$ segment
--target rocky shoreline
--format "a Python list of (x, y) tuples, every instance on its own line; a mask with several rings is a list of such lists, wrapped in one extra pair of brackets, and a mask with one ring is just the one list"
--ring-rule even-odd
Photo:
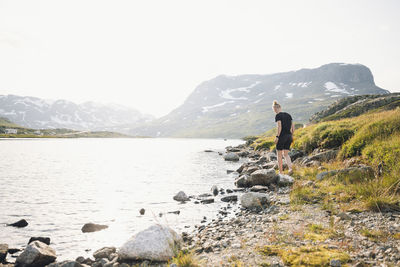
[[(24, 251), (10, 248), (5, 244), (0, 244), (0, 266), (19, 266), (84, 267), (179, 266), (173, 259), (180, 251), (190, 252), (194, 264), (184, 266), (286, 266), (295, 265), (294, 261), (305, 253), (307, 257), (324, 256), (324, 262), (312, 266), (400, 266), (400, 244), (398, 235), (400, 228), (400, 213), (344, 212), (333, 214), (316, 203), (297, 206), (291, 204), (290, 197), (291, 186), (295, 179), (289, 175), (276, 175), (277, 164), (275, 152), (255, 151), (248, 145), (240, 145), (236, 147), (226, 147), (226, 153), (218, 153), (228, 161), (237, 161), (241, 158), (249, 159), (238, 170), (226, 170), (238, 174), (232, 184), (237, 188), (227, 189), (219, 188), (218, 184), (210, 186), (211, 192), (196, 196), (188, 196), (184, 191), (177, 194), (172, 198), (178, 202), (193, 201), (197, 204), (212, 205), (217, 201), (225, 202), (214, 219), (208, 221), (206, 217), (198, 224), (193, 232), (183, 232), (179, 235), (171, 228), (161, 225), (154, 225), (138, 233), (119, 248), (105, 247), (93, 252), (93, 258), (78, 257), (74, 260), (57, 262), (55, 250), (51, 248), (50, 241), (42, 238), (31, 239)], [(334, 150), (316, 151), (308, 157), (301, 151), (291, 150), (290, 155), (296, 166), (317, 166), (321, 172), (316, 177), (321, 180), (332, 175), (332, 171), (324, 171), (321, 162), (332, 160), (338, 152)], [(359, 171), (366, 174), (373, 172), (371, 167), (347, 161), (346, 168), (336, 171), (344, 173), (352, 171)], [(15, 254), (16, 263), (6, 262), (7, 254)], [(92, 227), (97, 229), (95, 225), (88, 225), (85, 229)], [(216, 153), (208, 149), (205, 153)], [(99, 225), (99, 231), (106, 226)], [(367, 229), (376, 229), (375, 233)]]

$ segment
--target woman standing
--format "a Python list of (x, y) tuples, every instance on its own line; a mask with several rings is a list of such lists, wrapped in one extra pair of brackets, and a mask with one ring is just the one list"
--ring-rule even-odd
[(292, 174), (292, 163), (289, 155), (288, 154), (293, 139), (292, 135), (294, 131), (294, 126), (292, 122), (292, 118), (291, 115), (281, 110), (281, 105), (274, 99), (272, 107), (276, 114), (275, 118), (275, 122), (277, 122), (277, 129), (278, 129), (275, 141), (277, 153), (279, 169), (279, 173), (283, 175), (282, 155), (283, 155), (288, 166), (289, 170), (289, 174)]

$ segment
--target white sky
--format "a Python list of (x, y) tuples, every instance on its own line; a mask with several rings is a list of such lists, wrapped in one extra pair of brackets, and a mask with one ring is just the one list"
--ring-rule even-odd
[(210, 79), (220, 74), (232, 75), (253, 73), (262, 74), (294, 70), (306, 67), (310, 68), (333, 62), (359, 63), (364, 64), (372, 70), (377, 85), (391, 91), (400, 91), (400, 0), (332, 0), (255, 1), (213, 0), (176, 0), (110, 1), (90, 0), (66, 1), (0, 0), (0, 94), (11, 94), (35, 96), (43, 98), (71, 100), (80, 103), (85, 101), (110, 102), (122, 104), (158, 116), (164, 115), (181, 104), (200, 82)]

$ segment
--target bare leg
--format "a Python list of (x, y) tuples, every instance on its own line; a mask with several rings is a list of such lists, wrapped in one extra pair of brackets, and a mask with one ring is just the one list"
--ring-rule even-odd
[(280, 174), (283, 174), (283, 170), (282, 157), (282, 150), (277, 150), (278, 161), (279, 171)]
[(283, 150), (283, 153), (284, 157), (289, 169), (289, 172), (292, 172), (292, 164), (290, 156), (288, 154), (289, 150)]

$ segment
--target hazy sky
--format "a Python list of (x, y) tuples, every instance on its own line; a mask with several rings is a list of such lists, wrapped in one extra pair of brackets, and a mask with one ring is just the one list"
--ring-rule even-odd
[(119, 103), (158, 116), (164, 115), (181, 104), (199, 83), (221, 74), (235, 75), (252, 73), (263, 74), (315, 67), (332, 62), (363, 63), (372, 70), (377, 85), (391, 91), (400, 91), (400, 1), (368, 0), (263, 1), (175, 0), (112, 1), (88, 0), (69, 1), (0, 0), (0, 94), (11, 94), (35, 96), (43, 98), (71, 100), (77, 102), (91, 101)]

